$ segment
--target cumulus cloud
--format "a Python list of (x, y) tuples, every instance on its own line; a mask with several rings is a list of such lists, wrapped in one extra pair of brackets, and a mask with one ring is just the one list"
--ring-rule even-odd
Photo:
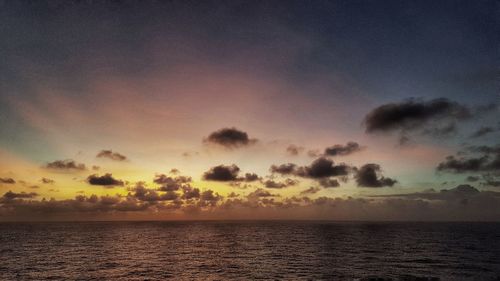
[(324, 154), (328, 156), (345, 156), (359, 151), (363, 149), (362, 148), (358, 143), (354, 142), (349, 142), (345, 145), (334, 145), (325, 149)]
[(67, 160), (57, 160), (46, 164), (44, 167), (48, 169), (64, 171), (81, 171), (86, 170), (86, 166), (82, 163), (78, 163), (73, 160), (69, 159), (65, 159)]
[(25, 192), (17, 193), (11, 191), (7, 191), (2, 197), (3, 200), (23, 199), (27, 199), (36, 197), (38, 194), (34, 192), (28, 193)]
[(500, 145), (495, 146), (473, 146), (467, 147), (465, 151), (462, 151), (458, 154), (466, 156), (447, 156), (444, 162), (439, 163), (436, 169), (441, 172), (461, 173), (494, 172), (500, 172)]
[(12, 178), (0, 178), (0, 184), (14, 184), (17, 182)]
[(309, 166), (298, 167), (295, 174), (302, 177), (307, 177), (315, 179), (318, 179), (330, 177), (343, 176), (348, 175), (351, 168), (345, 164), (342, 163), (336, 166), (333, 161), (324, 157), (320, 157), (312, 162)]
[(426, 101), (419, 99), (410, 99), (403, 102), (385, 104), (374, 109), (365, 116), (363, 123), (367, 133), (391, 133), (395, 132), (400, 134), (400, 144), (406, 144), (409, 140), (408, 134), (418, 134), (436, 136), (440, 136), (456, 132), (456, 123), (472, 118), (477, 113), (466, 106), (449, 100), (445, 98), (439, 98)]
[(124, 182), (120, 180), (114, 178), (111, 173), (106, 173), (105, 175), (99, 176), (95, 174), (88, 176), (87, 181), (88, 183), (92, 185), (109, 186), (109, 187), (116, 186), (123, 186)]
[(208, 171), (204, 173), (203, 178), (203, 179), (211, 181), (236, 181), (238, 178), (238, 174), (240, 170), (240, 168), (234, 164), (229, 166), (221, 165), (213, 167)]
[(112, 150), (102, 150), (95, 156), (98, 158), (107, 158), (116, 161), (126, 161), (127, 159), (127, 157), (117, 152), (113, 152)]
[(243, 181), (250, 182), (259, 180), (261, 178), (257, 174), (253, 173), (247, 173), (241, 177), (239, 176), (240, 168), (234, 164), (232, 165), (220, 165), (213, 167), (208, 171), (203, 174), (203, 179), (210, 181), (221, 181), (225, 182), (236, 181)]
[(209, 206), (216, 206), (218, 202), (222, 200), (223, 198), (222, 196), (212, 190), (206, 190), (201, 193), (200, 198), (199, 205), (204, 206), (202, 207)]
[(276, 173), (284, 175), (294, 175), (296, 176), (317, 179), (340, 176), (344, 176), (348, 175), (351, 168), (347, 165), (342, 163), (337, 165), (335, 165), (333, 161), (329, 159), (324, 157), (320, 157), (307, 166), (298, 166), (292, 163), (277, 165), (273, 165), (269, 168), (272, 173)]
[(287, 179), (282, 182), (280, 182), (272, 180), (267, 180), (263, 182), (264, 186), (267, 188), (272, 188), (279, 189), (287, 187), (296, 185), (298, 182), (298, 181), (291, 179)]
[(358, 186), (363, 187), (378, 187), (393, 186), (397, 181), (393, 179), (385, 177), (381, 175), (381, 167), (377, 164), (369, 163), (371, 164), (366, 164), (361, 167), (356, 171), (355, 178)]
[[(160, 192), (141, 185), (125, 196), (88, 196), (78, 195), (74, 199), (56, 200), (37, 200), (29, 197), (35, 195), (29, 195), (13, 193), (0, 198), (0, 219), (23, 219), (72, 218), (85, 218), (92, 214), (100, 217), (112, 213), (114, 218), (124, 218), (133, 212), (148, 214), (148, 218), (162, 218), (165, 214), (178, 215), (186, 219), (194, 215), (198, 218), (217, 219), (245, 218), (252, 219), (266, 218), (289, 219), (366, 220), (497, 220), (500, 215), (500, 192), (480, 191), (471, 186), (463, 185), (452, 189), (437, 191), (430, 190), (418, 193), (380, 195), (363, 198), (339, 198), (323, 196), (315, 199), (304, 196), (281, 197), (261, 188), (255, 190), (244, 197), (225, 199), (214, 191), (208, 190), (202, 192), (190, 199), (176, 196), (175, 192)], [(317, 190), (313, 188), (305, 190), (303, 194), (311, 194)]]
[(326, 188), (339, 187), (340, 185), (337, 179), (322, 178), (324, 179), (320, 179), (318, 182), (322, 187)]
[(132, 196), (138, 200), (143, 202), (156, 203), (160, 201), (170, 201), (175, 200), (180, 197), (179, 196), (178, 194), (173, 191), (169, 191), (162, 193), (161, 193), (156, 190), (147, 188), (142, 182), (138, 182), (136, 186), (130, 189), (132, 191), (131, 196)]
[(284, 175), (287, 175), (294, 174), (296, 170), (297, 167), (298, 166), (292, 163), (288, 163), (286, 164), (276, 165), (272, 165), (270, 168), (270, 172), (272, 173), (276, 173)]
[(255, 181), (260, 180), (260, 178), (257, 174), (253, 173), (245, 173), (245, 176), (242, 178), (240, 179), (247, 182), (251, 182)]
[(166, 174), (157, 174), (154, 179), (153, 181), (156, 183), (161, 185), (160, 189), (163, 191), (175, 191), (179, 190), (182, 186), (184, 184), (190, 183), (193, 179), (191, 177), (183, 176), (173, 176), (175, 177), (164, 175)]
[(219, 145), (231, 149), (246, 146), (256, 143), (258, 141), (255, 139), (250, 139), (247, 133), (237, 129), (233, 127), (234, 128), (224, 128), (214, 132), (209, 135), (204, 141), (206, 143)]

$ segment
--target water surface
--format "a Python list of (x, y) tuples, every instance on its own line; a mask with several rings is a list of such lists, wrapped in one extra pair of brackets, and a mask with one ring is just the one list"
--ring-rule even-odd
[(377, 277), (396, 280), (500, 280), (500, 223), (337, 223), (315, 222), (96, 222), (74, 223), (0, 223), (0, 280), (195, 280), (356, 280)]

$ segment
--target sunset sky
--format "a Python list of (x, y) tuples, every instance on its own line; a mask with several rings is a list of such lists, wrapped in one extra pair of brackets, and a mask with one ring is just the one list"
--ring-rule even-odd
[(498, 7), (494, 1), (77, 1), (0, 1), (0, 204), (0, 220), (167, 219), (327, 219), (350, 220), (500, 220), (500, 120)]

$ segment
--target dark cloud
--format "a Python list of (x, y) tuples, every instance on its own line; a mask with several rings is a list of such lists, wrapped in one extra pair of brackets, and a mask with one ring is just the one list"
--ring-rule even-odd
[(211, 181), (234, 181), (238, 180), (238, 174), (240, 170), (240, 168), (234, 164), (229, 166), (221, 165), (213, 167), (208, 171), (204, 173), (203, 178), (203, 179)]
[(95, 156), (98, 158), (107, 158), (116, 161), (126, 161), (127, 159), (127, 157), (119, 153), (115, 152), (114, 152), (111, 150), (102, 150)]
[(319, 179), (324, 178), (348, 175), (351, 168), (344, 164), (335, 165), (333, 161), (324, 157), (320, 157), (312, 162), (309, 166), (298, 167), (295, 174), (302, 177), (307, 177), (315, 179)]
[(376, 108), (366, 115), (363, 122), (367, 133), (387, 133), (396, 132), (400, 134), (400, 144), (403, 144), (409, 140), (408, 134), (414, 133), (435, 136), (441, 136), (456, 132), (456, 123), (465, 120), (470, 119), (474, 114), (468, 107), (444, 98), (439, 98), (427, 101), (416, 99), (412, 99), (399, 103), (391, 103), (380, 106)]
[(185, 199), (196, 199), (200, 198), (200, 191), (198, 188), (194, 188), (189, 185), (184, 185), (183, 188), (183, 193), (182, 198)]
[(17, 182), (12, 178), (0, 178), (0, 183), (7, 184), (14, 184)]
[(345, 145), (339, 145), (339, 144), (326, 148), (324, 154), (328, 156), (343, 156), (351, 154), (359, 151), (363, 149), (362, 148), (358, 143), (354, 142), (349, 142)]
[(393, 186), (397, 181), (393, 179), (384, 177), (381, 174), (381, 167), (377, 164), (370, 163), (364, 165), (356, 171), (355, 178), (358, 186), (363, 187), (376, 187)]
[(184, 184), (189, 183), (193, 180), (192, 179), (191, 177), (183, 176), (176, 176), (174, 177), (168, 176), (164, 174), (160, 174), (156, 175), (153, 181), (158, 184), (161, 184), (160, 190), (165, 191), (175, 191), (179, 190), (182, 186)]
[(304, 147), (297, 146), (292, 144), (293, 145), (289, 145), (286, 149), (287, 154), (292, 155), (290, 156), (295, 156), (299, 155), (303, 150), (304, 152)]
[(239, 130), (233, 127), (234, 128), (224, 128), (214, 132), (209, 135), (203, 142), (210, 143), (220, 145), (224, 147), (232, 149), (232, 148), (236, 148), (253, 144), (258, 141), (255, 139), (250, 139), (247, 133)]
[(46, 184), (54, 184), (55, 182), (54, 180), (47, 178), (43, 177), (40, 181), (41, 183)]
[(441, 162), (437, 167), (437, 171), (445, 171), (457, 173), (470, 172), (477, 172), (482, 171), (488, 162), (488, 157), (484, 156), (477, 158), (471, 158), (467, 159), (462, 157), (463, 158), (455, 158), (455, 156), (448, 156), (445, 161)]
[(318, 187), (311, 187), (307, 189), (300, 192), (301, 195), (314, 194), (320, 191), (322, 189)]
[(298, 181), (291, 179), (287, 179), (282, 182), (278, 182), (273, 180), (267, 180), (263, 183), (266, 188), (273, 188), (278, 189), (296, 185), (298, 182)]
[(277, 165), (273, 165), (269, 168), (272, 173), (276, 173), (284, 175), (292, 175), (309, 178), (317, 179), (340, 176), (347, 176), (352, 168), (344, 164), (335, 165), (333, 161), (329, 159), (324, 157), (320, 157), (312, 162), (309, 166), (298, 166), (292, 163)]
[(296, 170), (297, 167), (298, 166), (292, 163), (288, 163), (286, 164), (276, 165), (272, 165), (270, 168), (270, 172), (272, 173), (276, 173), (284, 175), (287, 175), (294, 174)]
[(67, 159), (65, 160), (57, 160), (46, 164), (44, 167), (48, 169), (59, 170), (63, 170), (61, 171), (68, 170), (66, 171), (73, 170), (78, 170), (82, 171), (87, 169), (86, 168), (85, 164), (75, 162), (74, 160)]
[(324, 178), (325, 179), (321, 179), (317, 182), (323, 187), (326, 188), (339, 187), (340, 185), (338, 181), (339, 180), (334, 179)]
[(173, 191), (168, 191), (164, 193), (160, 193), (154, 189), (150, 189), (145, 186), (143, 182), (138, 182), (136, 186), (129, 190), (132, 191), (131, 195), (138, 200), (144, 202), (148, 202), (154, 204), (161, 201), (172, 201), (178, 199), (179, 195)]
[(494, 128), (490, 127), (483, 126), (473, 133), (470, 137), (473, 138), (478, 138), (494, 132), (497, 131)]
[(468, 108), (455, 102), (450, 101), (444, 98), (441, 98), (428, 101), (413, 99), (400, 103), (391, 103), (380, 106), (368, 113), (364, 120), (364, 124), (368, 133), (372, 133), (380, 131), (385, 132), (399, 130), (412, 130), (420, 128), (431, 121), (450, 118), (459, 120), (471, 117), (471, 113)]
[(11, 191), (7, 191), (3, 196), (2, 199), (6, 200), (21, 199), (26, 199), (33, 198), (38, 196), (38, 194), (34, 192), (28, 193), (25, 192), (17, 193)]
[(203, 206), (212, 206), (212, 207), (217, 205), (217, 203), (223, 199), (223, 197), (217, 193), (216, 193), (212, 190), (207, 190), (203, 192), (202, 192), (200, 196), (200, 200), (199, 204)]
[(245, 176), (239, 177), (240, 168), (234, 164), (232, 165), (221, 165), (213, 167), (208, 171), (203, 174), (203, 179), (211, 181), (232, 181), (234, 182), (239, 181), (243, 181), (250, 182), (260, 180), (260, 178), (257, 174), (253, 173), (245, 173)]
[(465, 151), (458, 152), (458, 154), (466, 156), (447, 156), (444, 162), (439, 163), (436, 169), (441, 172), (464, 173), (473, 172), (471, 173), (482, 172), (500, 172), (500, 144), (495, 146), (468, 146)]
[(257, 174), (253, 173), (245, 173), (245, 174), (244, 178), (241, 179), (247, 182), (251, 182), (255, 181), (260, 180), (260, 178)]
[(112, 174), (110, 173), (106, 173), (105, 175), (101, 176), (99, 176), (95, 174), (88, 176), (87, 181), (88, 183), (92, 185), (111, 186), (123, 186), (124, 182), (120, 180), (113, 178)]

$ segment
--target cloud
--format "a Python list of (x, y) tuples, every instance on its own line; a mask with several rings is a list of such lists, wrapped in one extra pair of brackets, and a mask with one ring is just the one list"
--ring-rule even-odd
[(86, 168), (85, 164), (74, 162), (76, 161), (69, 159), (65, 159), (67, 160), (57, 160), (46, 164), (44, 167), (48, 169), (66, 171), (72, 171), (70, 170), (81, 171), (86, 170)]
[(465, 151), (460, 151), (458, 154), (466, 156), (455, 157), (457, 156), (447, 156), (444, 162), (439, 163), (436, 169), (441, 172), (464, 173), (472, 172), (470, 173), (485, 172), (496, 172), (500, 171), (500, 145), (494, 146), (468, 146)]
[(256, 199), (266, 197), (274, 197), (278, 195), (273, 194), (266, 190), (261, 188), (259, 188), (254, 191), (248, 194), (247, 197), (247, 198), (252, 199)]
[(23, 199), (27, 199), (36, 197), (38, 194), (34, 192), (28, 193), (25, 192), (17, 193), (11, 191), (7, 191), (2, 197), (3, 200)]
[(198, 188), (194, 188), (189, 185), (185, 185), (184, 187), (183, 185), (183, 193), (182, 198), (185, 199), (196, 199), (200, 198), (200, 191)]
[(303, 150), (304, 152), (304, 147), (297, 146), (292, 144), (293, 145), (289, 145), (286, 149), (287, 154), (292, 156), (296, 156), (300, 154)]
[(309, 187), (309, 188), (300, 192), (301, 195), (314, 194), (320, 191), (322, 189), (318, 187)]
[(247, 133), (239, 130), (233, 127), (234, 128), (224, 128), (214, 132), (209, 135), (204, 141), (206, 143), (216, 144), (230, 149), (246, 146), (256, 143), (258, 141), (255, 139), (250, 139)]
[(326, 148), (324, 154), (328, 156), (344, 156), (349, 155), (353, 153), (358, 152), (362, 150), (362, 148), (358, 143), (354, 142), (349, 142), (345, 145), (339, 145), (339, 144)]
[(207, 190), (201, 193), (199, 205), (204, 206), (202, 207), (208, 206), (212, 206), (212, 207), (217, 205), (217, 203), (223, 199), (223, 197), (217, 193), (216, 193), (212, 190)]
[(203, 179), (210, 181), (221, 181), (225, 182), (230, 181), (243, 181), (250, 182), (260, 180), (260, 178), (257, 174), (253, 173), (246, 173), (243, 177), (239, 177), (240, 168), (234, 164), (232, 165), (220, 165), (213, 167), (208, 171), (203, 174)]
[(127, 159), (127, 157), (119, 153), (115, 152), (114, 152), (111, 150), (102, 150), (95, 156), (98, 158), (107, 158), (116, 161), (126, 161)]
[(418, 199), (432, 200), (451, 201), (461, 200), (466, 198), (471, 197), (478, 195), (482, 193), (484, 194), (489, 193), (494, 195), (500, 197), (500, 193), (496, 192), (482, 192), (472, 186), (468, 184), (463, 184), (451, 189), (444, 189), (438, 192), (433, 190), (433, 189), (422, 192), (399, 194), (375, 195), (370, 197), (382, 197), (386, 198), (393, 197), (405, 198)]
[(173, 191), (168, 191), (164, 193), (160, 193), (153, 189), (146, 188), (143, 182), (138, 182), (136, 186), (131, 189), (132, 193), (131, 195), (139, 201), (152, 203), (154, 204), (161, 201), (171, 201), (175, 200), (180, 197), (179, 196), (178, 194)]
[(352, 168), (342, 163), (336, 166), (333, 161), (329, 159), (324, 157), (320, 157), (312, 162), (309, 166), (298, 166), (292, 163), (283, 164), (279, 165), (273, 165), (269, 168), (272, 173), (276, 173), (284, 175), (294, 175), (296, 176), (317, 179), (340, 176), (347, 176)]
[(400, 134), (400, 144), (406, 143), (409, 139), (408, 135), (413, 133), (427, 135), (436, 136), (436, 137), (452, 133), (456, 131), (456, 123), (462, 121), (472, 118), (475, 113), (469, 108), (461, 104), (449, 100), (445, 98), (440, 98), (427, 101), (419, 99), (410, 99), (403, 102), (385, 104), (374, 109), (366, 115), (363, 122), (366, 133), (389, 133), (396, 132)]
[(283, 182), (277, 182), (273, 180), (267, 180), (263, 183), (266, 188), (273, 188), (278, 189), (296, 185), (298, 182), (298, 181), (291, 179), (287, 179)]
[(99, 176), (95, 174), (88, 176), (87, 181), (88, 183), (92, 185), (111, 186), (123, 186), (124, 182), (120, 180), (113, 178), (112, 174), (110, 173), (106, 173), (105, 175), (101, 176)]
[(43, 177), (40, 181), (41, 183), (46, 184), (54, 184), (55, 182), (54, 180), (47, 178)]
[(229, 166), (221, 165), (213, 167), (208, 171), (204, 173), (203, 178), (203, 179), (211, 181), (236, 181), (238, 178), (238, 174), (240, 170), (240, 168), (234, 164)]
[(270, 172), (272, 173), (276, 173), (284, 175), (287, 175), (294, 174), (298, 165), (292, 163), (288, 163), (286, 164), (276, 165), (272, 165), (270, 168)]
[(298, 167), (295, 174), (302, 177), (306, 177), (316, 179), (331, 177), (342, 176), (348, 175), (351, 168), (344, 164), (335, 165), (333, 161), (324, 157), (320, 157), (312, 162), (309, 166)]
[(14, 184), (17, 182), (12, 178), (0, 178), (0, 183), (5, 184)]
[(168, 176), (164, 174), (157, 174), (154, 179), (153, 182), (158, 183), (156, 184), (161, 184), (160, 190), (165, 191), (175, 191), (179, 190), (182, 186), (184, 184), (190, 183), (193, 179), (191, 177), (183, 176), (176, 176), (174, 177)]
[(370, 163), (364, 165), (356, 171), (355, 178), (358, 186), (363, 187), (376, 187), (393, 186), (397, 181), (393, 179), (384, 177), (380, 175), (381, 173), (381, 167), (377, 164)]
[(325, 179), (321, 179), (317, 182), (323, 187), (326, 188), (339, 187), (340, 185), (338, 181), (339, 180), (334, 179), (324, 178)]
[(251, 182), (255, 181), (260, 180), (260, 178), (257, 174), (253, 173), (245, 173), (244, 179), (243, 177), (242, 180), (247, 182)]

